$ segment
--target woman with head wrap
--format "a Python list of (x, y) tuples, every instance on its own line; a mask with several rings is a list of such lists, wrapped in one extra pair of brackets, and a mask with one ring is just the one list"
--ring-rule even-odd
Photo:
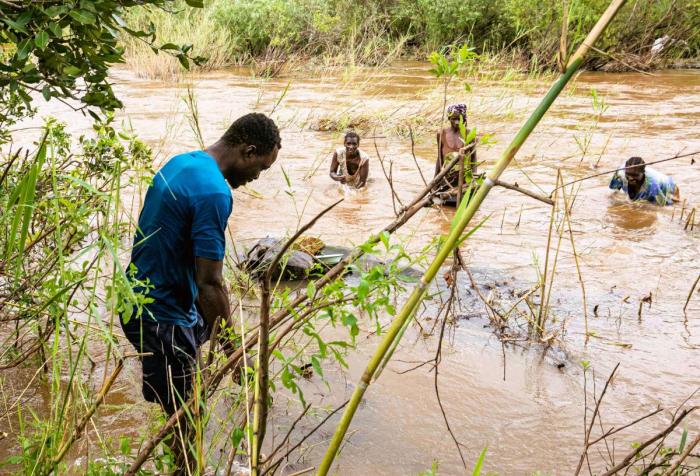
[[(444, 128), (437, 134), (438, 152), (438, 156), (435, 169), (435, 176), (439, 173), (445, 164), (451, 161), (455, 154), (464, 154), (463, 150), (466, 145), (460, 134), (460, 121), (464, 124), (468, 136), (469, 130), (467, 126), (467, 108), (465, 104), (453, 104), (448, 107), (447, 112), (447, 117), (451, 125)], [(440, 191), (450, 192), (457, 188), (459, 184), (459, 165), (455, 165), (453, 169), (445, 178), (439, 186)], [(476, 143), (474, 140), (472, 147), (467, 152), (470, 157), (471, 172), (473, 177), (477, 172), (477, 166)]]

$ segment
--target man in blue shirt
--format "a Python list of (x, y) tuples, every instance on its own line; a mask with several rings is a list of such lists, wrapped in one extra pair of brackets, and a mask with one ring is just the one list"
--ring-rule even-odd
[(654, 203), (660, 205), (671, 205), (675, 202), (680, 201), (680, 194), (679, 189), (672, 178), (661, 173), (650, 167), (647, 167), (643, 159), (639, 157), (631, 157), (626, 161), (624, 166), (615, 172), (608, 187), (614, 190), (623, 190), (631, 200), (636, 201), (640, 200)]
[[(274, 163), (281, 145), (278, 128), (272, 120), (263, 114), (253, 113), (238, 118), (216, 143), (202, 151), (190, 152), (173, 157), (156, 173), (146, 194), (134, 240), (131, 262), (135, 269), (135, 291), (145, 292), (150, 300), (139, 317), (122, 316), (122, 327), (127, 337), (138, 351), (153, 354), (142, 358), (143, 372), (143, 395), (147, 401), (158, 402), (169, 416), (190, 396), (200, 346), (208, 339), (211, 330), (230, 325), (230, 306), (222, 275), (225, 246), (225, 229), (232, 210), (233, 200), (229, 186), (234, 189), (254, 180)], [(227, 350), (231, 344), (223, 337), (216, 336)], [(186, 443), (173, 444), (176, 455)]]

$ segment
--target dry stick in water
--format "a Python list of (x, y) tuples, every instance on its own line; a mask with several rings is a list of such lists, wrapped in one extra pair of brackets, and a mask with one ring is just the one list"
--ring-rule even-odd
[(691, 299), (692, 295), (695, 290), (696, 287), (700, 281), (700, 274), (699, 274), (690, 290), (686, 301), (683, 309), (684, 311), (685, 312)]
[(548, 301), (547, 296), (551, 294), (550, 290), (548, 294), (547, 284), (547, 280), (550, 256), (552, 236), (554, 228), (555, 218), (557, 210), (558, 189), (561, 179), (560, 171), (557, 169), (557, 188), (555, 188), (553, 202), (555, 204), (552, 208), (550, 216), (549, 231), (548, 230), (544, 268), (540, 278), (540, 304), (536, 321), (537, 325), (535, 330), (539, 335), (543, 335), (544, 333), (546, 315), (545, 308)]
[(688, 217), (684, 228), (687, 232), (689, 225), (691, 232), (694, 228), (694, 224), (696, 212), (696, 208), (694, 208), (689, 212)]
[[(393, 180), (391, 175), (391, 171), (387, 174), (384, 164), (384, 161), (379, 151), (376, 139), (373, 140), (375, 150), (382, 169), (384, 175), (389, 185), (392, 196), (392, 204), (395, 216), (398, 216), (399, 214), (396, 208), (397, 201), (401, 207), (404, 208), (404, 206), (400, 199), (400, 198), (395, 189), (393, 184)], [(390, 162), (390, 167), (394, 163)]]
[[(636, 164), (631, 166), (623, 167), (591, 175), (565, 183), (561, 186), (564, 187), (576, 183), (588, 180), (597, 177), (610, 174), (618, 171), (625, 170), (629, 168), (636, 167)], [(690, 153), (682, 154), (678, 154), (672, 157), (667, 158), (645, 163), (646, 166), (680, 159), (698, 155), (700, 154), (700, 151), (696, 151)], [(682, 203), (685, 207), (685, 198)]]
[(566, 191), (566, 187), (562, 189), (562, 194), (564, 202), (564, 207), (565, 219), (568, 225), (568, 230), (578, 277), (582, 294), (582, 301), (584, 317), (585, 333), (586, 334), (585, 341), (587, 343), (589, 339), (588, 317), (587, 310), (587, 299), (585, 287), (580, 265), (578, 254), (576, 250), (572, 227), (569, 202)]
[(323, 216), (344, 200), (340, 199), (326, 208), (298, 230), (283, 246), (276, 255), (265, 273), (262, 285), (262, 289), (257, 363), (256, 382), (254, 396), (253, 433), (252, 456), (252, 476), (259, 475), (260, 453), (266, 432), (267, 416), (267, 404), (269, 388), (269, 349), (271, 288), (272, 276), (284, 254), (295, 241), (305, 232), (309, 229)]
[(428, 184), (418, 163), (415, 153), (415, 143), (413, 131), (411, 126), (409, 123), (409, 134), (411, 142), (411, 153), (415, 164), (419, 174), (425, 186), (429, 185)]
[[(435, 188), (457, 163), (459, 157), (454, 157), (442, 170), (416, 197), (412, 202), (399, 212), (399, 216), (382, 230), (389, 233), (393, 233), (429, 203), (434, 193)], [(124, 476), (134, 476), (139, 469), (146, 461), (157, 445), (162, 441), (185, 414), (185, 406), (192, 405), (192, 397), (185, 404), (176, 411), (153, 437), (146, 442), (128, 470)], [(253, 333), (243, 346), (232, 353), (224, 364), (211, 375), (205, 387), (209, 389), (209, 393), (213, 393), (223, 378), (236, 366), (243, 355), (244, 348), (248, 348), (257, 342), (257, 333)], [(365, 253), (359, 248), (357, 248), (337, 264), (315, 283), (317, 290), (344, 274), (348, 265), (355, 261)], [(301, 293), (287, 308), (277, 311), (271, 318), (271, 329), (283, 323), (290, 317), (291, 312), (308, 300), (306, 293)], [(379, 243), (379, 234), (371, 236), (368, 243)]]

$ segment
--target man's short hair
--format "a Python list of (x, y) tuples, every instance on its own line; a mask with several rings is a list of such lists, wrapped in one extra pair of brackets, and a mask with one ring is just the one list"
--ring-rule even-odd
[(645, 169), (645, 164), (644, 160), (640, 157), (635, 156), (628, 159), (625, 164), (625, 168), (628, 170), (638, 170), (644, 173)]
[(344, 137), (344, 142), (349, 138), (356, 138), (358, 142), (358, 146), (360, 142), (360, 136), (354, 131), (350, 131), (346, 133)]
[(260, 113), (249, 113), (235, 120), (222, 137), (221, 140), (229, 146), (235, 146), (240, 144), (253, 145), (256, 147), (256, 155), (267, 155), (276, 147), (281, 150), (281, 140), (278, 128), (273, 120), (265, 115)]

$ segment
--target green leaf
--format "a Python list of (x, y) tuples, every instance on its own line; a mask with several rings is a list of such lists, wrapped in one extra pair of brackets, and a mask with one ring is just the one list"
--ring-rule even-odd
[(119, 441), (120, 441), (120, 451), (122, 455), (127, 456), (130, 452), (130, 439), (131, 438), (122, 436)]
[(357, 299), (362, 300), (366, 298), (369, 292), (369, 284), (365, 279), (361, 279), (358, 286), (357, 291)]
[(178, 50), (180, 49), (179, 46), (173, 43), (166, 43), (160, 46), (161, 51), (162, 50)]
[(63, 33), (62, 29), (58, 23), (54, 22), (53, 22), (49, 24), (49, 29), (54, 36), (58, 38), (62, 37), (62, 33)]
[(307, 297), (311, 300), (313, 300), (314, 295), (316, 294), (316, 290), (315, 286), (313, 282), (309, 282), (307, 286)]
[(27, 31), (22, 24), (19, 23), (9, 19), (4, 19), (3, 21), (14, 30), (23, 33), (27, 34), (28, 32)]
[(74, 20), (83, 25), (90, 25), (95, 24), (96, 18), (94, 14), (86, 10), (71, 10), (69, 14)]
[(42, 89), (42, 94), (46, 101), (49, 101), (51, 98), (51, 91), (49, 87), (48, 86), (44, 86)]
[(68, 10), (68, 7), (64, 5), (60, 5), (62, 6), (51, 6), (45, 9), (43, 12), (47, 17), (52, 18), (65, 14)]
[(33, 48), (33, 43), (30, 39), (26, 39), (18, 44), (16, 54), (17, 59), (22, 60), (26, 59)]
[(487, 448), (484, 448), (481, 453), (474, 467), (472, 474), (472, 476), (480, 476), (483, 464), (487, 450)]
[(312, 356), (311, 358), (311, 362), (315, 372), (320, 376), (323, 377), (323, 372), (319, 361), (317, 357), (316, 356)]
[(187, 4), (188, 5), (194, 8), (202, 8), (204, 7), (203, 0), (185, 0)]
[(37, 47), (38, 48), (43, 51), (46, 47), (48, 44), (49, 40), (49, 36), (47, 32), (45, 31), (41, 31), (34, 37), (34, 42)]
[(390, 247), (389, 241), (390, 235), (386, 230), (385, 230), (380, 233), (379, 237), (382, 242), (384, 245), (387, 251), (389, 251)]
[(81, 74), (81, 69), (77, 67), (72, 65), (69, 65), (65, 67), (64, 66), (63, 71), (64, 73), (71, 76), (77, 76)]
[(244, 436), (244, 432), (241, 428), (237, 428), (232, 432), (231, 437), (231, 439), (232, 447), (237, 448), (242, 440)]

